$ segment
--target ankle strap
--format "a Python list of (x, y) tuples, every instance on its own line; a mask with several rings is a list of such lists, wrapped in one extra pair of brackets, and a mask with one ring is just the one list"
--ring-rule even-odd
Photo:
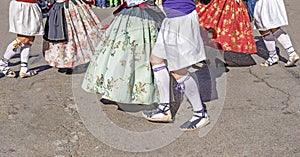
[(195, 111), (193, 112), (196, 113), (204, 113), (205, 111), (204, 106), (201, 110)]
[(154, 68), (153, 69), (154, 72), (157, 72), (161, 70), (166, 69), (166, 65), (165, 65), (163, 66), (162, 66)]
[(163, 106), (163, 109), (161, 110), (160, 108), (158, 109), (162, 111), (165, 112), (170, 110), (170, 104), (168, 103), (160, 103), (159, 105)]
[(27, 67), (28, 65), (28, 63), (26, 62), (21, 62), (21, 67)]
[(9, 60), (3, 57), (3, 58), (0, 59), (6, 64), (8, 64)]
[(183, 83), (191, 77), (189, 74), (188, 74), (186, 78), (181, 82), (180, 82), (176, 85), (175, 90), (179, 90), (180, 88), (180, 93), (183, 94), (185, 89), (185, 84)]

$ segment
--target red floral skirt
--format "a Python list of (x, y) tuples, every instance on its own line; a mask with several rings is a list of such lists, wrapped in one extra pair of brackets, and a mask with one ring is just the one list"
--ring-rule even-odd
[(249, 53), (256, 53), (256, 46), (253, 35), (249, 17), (248, 14), (247, 9), (244, 3), (240, 0), (240, 3), (236, 2), (236, 0), (213, 0), (207, 5), (201, 4), (197, 4), (196, 10), (197, 10), (199, 18), (199, 24), (207, 29), (213, 29), (213, 35), (212, 39), (219, 44), (221, 49), (223, 50), (236, 52)]

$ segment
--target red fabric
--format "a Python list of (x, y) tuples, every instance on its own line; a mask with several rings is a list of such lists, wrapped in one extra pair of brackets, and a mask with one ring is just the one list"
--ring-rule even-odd
[(146, 7), (148, 5), (146, 3), (142, 3), (137, 6), (141, 7)]
[(50, 11), (51, 7), (52, 9), (53, 4), (49, 4), (51, 3), (47, 4), (47, 5)]
[(15, 1), (22, 2), (35, 3), (38, 1), (34, 0), (17, 0)]
[(248, 53), (256, 53), (256, 46), (253, 35), (250, 21), (246, 7), (243, 2), (237, 3), (236, 0), (212, 0), (208, 5), (201, 4), (201, 3), (197, 4), (196, 10), (197, 10), (199, 18), (199, 24), (207, 29), (213, 29), (213, 39), (216, 43), (220, 44), (222, 50), (237, 52)]
[(95, 4), (95, 1), (93, 0), (83, 0), (86, 4), (93, 5)]
[[(125, 8), (127, 8), (128, 7), (126, 1), (118, 7), (114, 12), (113, 10), (113, 15), (117, 16), (115, 15), (118, 13)], [(145, 7), (148, 5), (144, 3), (137, 5), (140, 7)]]
[(101, 29), (102, 31), (106, 30), (109, 26), (107, 23), (106, 25), (104, 25)]
[(127, 3), (125, 1), (124, 3), (120, 5), (117, 9), (113, 11), (113, 15), (117, 16), (115, 15), (117, 14), (122, 10), (127, 7)]

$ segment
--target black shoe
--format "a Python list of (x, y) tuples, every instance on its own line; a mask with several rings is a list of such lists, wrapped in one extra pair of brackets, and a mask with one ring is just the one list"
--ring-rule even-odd
[(63, 73), (65, 73), (69, 75), (73, 73), (73, 69), (69, 68), (58, 68), (58, 72)]
[(100, 101), (101, 102), (104, 104), (118, 104), (114, 101), (112, 101), (107, 99), (101, 98)]

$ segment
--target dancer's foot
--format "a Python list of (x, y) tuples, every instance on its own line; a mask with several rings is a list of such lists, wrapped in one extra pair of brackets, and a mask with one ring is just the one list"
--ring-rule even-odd
[(16, 77), (16, 73), (13, 71), (7, 66), (0, 66), (0, 72), (1, 72), (7, 77), (11, 78), (15, 78)]
[(38, 72), (34, 70), (30, 70), (25, 73), (26, 72), (20, 72), (19, 75), (21, 78), (25, 78), (34, 76), (38, 74)]
[(104, 104), (117, 104), (117, 102), (110, 100), (102, 98), (101, 97), (100, 102), (102, 102)]
[(161, 109), (162, 108), (158, 107), (152, 110), (144, 110), (142, 113), (145, 118), (150, 121), (157, 122), (170, 122), (172, 121), (172, 117), (169, 107), (169, 103), (164, 103), (166, 104), (158, 104), (161, 106), (165, 106)]
[(194, 130), (198, 128), (204, 127), (205, 125), (209, 124), (209, 119), (207, 114), (204, 110), (204, 109), (200, 111), (194, 111), (194, 115), (193, 115), (192, 119), (191, 119), (180, 126), (180, 129), (184, 131), (189, 131)]
[(290, 67), (295, 65), (295, 64), (299, 59), (299, 55), (295, 52), (290, 55), (288, 60), (286, 64), (285, 63), (285, 67)]
[(69, 74), (69, 75), (73, 73), (73, 69), (71, 68), (58, 68), (58, 72), (63, 73)]
[(277, 55), (273, 55), (275, 56), (270, 56), (266, 61), (260, 64), (260, 66), (265, 67), (271, 66), (278, 63), (279, 59), (279, 56)]
[(13, 78), (17, 76), (16, 75), (15, 72), (11, 70), (8, 66), (8, 60), (4, 58), (3, 57), (0, 61), (0, 72), (1, 72), (7, 77)]

